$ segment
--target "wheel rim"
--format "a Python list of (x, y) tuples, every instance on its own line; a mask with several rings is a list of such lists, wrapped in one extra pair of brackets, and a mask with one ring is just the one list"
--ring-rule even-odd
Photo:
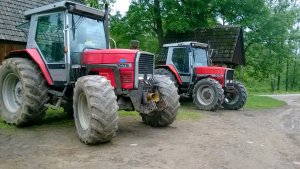
[(10, 113), (16, 113), (19, 109), (21, 106), (23, 102), (23, 90), (22, 83), (17, 75), (13, 73), (9, 73), (5, 78), (3, 82), (2, 92), (2, 96), (4, 104), (7, 109)]
[(237, 90), (235, 90), (232, 92), (227, 94), (227, 97), (226, 97), (228, 100), (227, 104), (232, 105), (238, 102), (238, 101), (240, 97)]
[(197, 100), (201, 103), (199, 104), (206, 105), (210, 105), (214, 100), (214, 91), (212, 87), (207, 85), (208, 86), (203, 86), (199, 87), (199, 89), (197, 91)]
[(87, 130), (89, 128), (90, 122), (89, 111), (87, 99), (85, 94), (84, 93), (83, 91), (79, 96), (78, 103), (78, 114), (79, 122), (83, 130)]

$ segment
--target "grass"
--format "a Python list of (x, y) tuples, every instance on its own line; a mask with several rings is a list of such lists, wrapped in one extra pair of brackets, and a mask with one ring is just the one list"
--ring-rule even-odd
[(271, 98), (272, 97), (263, 96), (259, 96), (249, 95), (247, 101), (246, 105), (243, 107), (246, 109), (252, 109), (256, 110), (263, 109), (269, 109), (282, 107), (286, 105), (286, 102)]
[[(29, 127), (32, 129), (40, 129), (41, 127), (56, 126), (71, 126), (74, 124), (74, 120), (66, 114), (63, 110), (63, 109), (56, 110), (48, 109), (46, 112), (46, 114), (42, 121), (38, 122), (33, 126)], [(0, 129), (2, 129), (7, 132), (12, 132), (17, 129), (17, 127), (12, 125), (6, 124), (0, 117)]]
[[(192, 102), (183, 101), (182, 103), (181, 101), (181, 107), (177, 116), (177, 120), (192, 120), (201, 119), (199, 118), (203, 117), (203, 112), (200, 112), (202, 111), (196, 109)], [(129, 117), (140, 118), (140, 116), (138, 112), (134, 111), (119, 111), (119, 116), (122, 117)]]
[[(63, 109), (56, 110), (52, 110), (51, 109), (47, 110), (45, 118), (39, 123), (29, 128), (36, 129), (38, 129), (42, 127), (54, 126), (73, 126), (74, 124), (74, 120), (70, 117), (64, 113)], [(277, 108), (285, 106), (286, 104), (284, 101), (280, 101), (269, 97), (263, 96), (259, 96), (249, 95), (247, 102), (244, 108), (247, 109), (257, 110)], [(177, 120), (192, 120), (201, 119), (204, 115), (205, 114), (201, 111), (196, 109), (196, 108), (193, 102), (188, 100), (181, 100), (181, 107), (179, 111), (179, 113), (177, 117)], [(137, 119), (141, 119), (140, 118), (139, 114), (135, 111), (119, 111), (119, 115), (121, 118), (126, 117), (132, 117)], [(2, 129), (9, 132), (13, 132), (16, 128), (15, 126), (9, 125), (5, 123), (1, 118), (0, 120), (0, 129)]]

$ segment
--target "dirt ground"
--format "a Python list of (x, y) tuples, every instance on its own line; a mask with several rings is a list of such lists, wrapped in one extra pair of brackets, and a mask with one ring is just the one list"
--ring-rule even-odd
[(12, 132), (7, 132), (0, 128), (0, 169), (31, 168), (84, 168), (111, 169), (120, 168), (125, 169), (146, 168), (159, 169), (157, 168), (172, 169), (193, 169), (197, 168), (212, 169), (285, 169), (300, 168), (300, 95), (275, 96), (276, 98), (287, 101), (289, 105), (281, 109), (277, 109), (258, 111), (226, 111), (222, 110), (215, 113), (206, 112), (203, 118), (196, 120), (177, 121), (168, 128), (152, 128), (143, 124), (140, 119), (132, 117), (121, 118), (120, 121), (118, 135), (110, 143), (93, 146), (87, 146), (81, 143), (77, 138), (74, 126), (58, 126), (44, 127), (32, 129), (18, 129)]

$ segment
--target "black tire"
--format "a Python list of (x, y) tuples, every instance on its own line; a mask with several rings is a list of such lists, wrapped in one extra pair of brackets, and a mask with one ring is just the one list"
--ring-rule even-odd
[(74, 114), (73, 107), (73, 101), (69, 101), (66, 103), (62, 104), (62, 106), (61, 106), (64, 110), (64, 111), (68, 117), (73, 117), (73, 112)]
[(27, 59), (23, 58), (9, 58), (11, 59), (4, 60), (0, 69), (0, 113), (3, 120), (9, 124), (12, 124), (18, 126), (22, 126), (29, 125), (33, 123), (42, 119), (45, 113), (46, 107), (45, 109), (44, 104), (49, 100), (47, 83), (42, 73), (38, 67), (35, 63)]
[(158, 68), (156, 69), (155, 70), (155, 74), (160, 75), (164, 75), (168, 77), (174, 82), (176, 88), (177, 86), (178, 88), (178, 83), (177, 79), (173, 73), (171, 71), (164, 68)]
[(222, 87), (219, 82), (215, 80), (210, 78), (206, 78), (206, 79), (199, 80), (194, 87), (193, 92), (193, 98), (194, 102), (199, 109), (201, 110), (210, 111), (214, 111), (220, 108), (224, 98), (224, 91), (222, 88)]
[(161, 99), (165, 99), (167, 103), (167, 107), (162, 111), (155, 111), (148, 114), (140, 114), (144, 122), (149, 125), (153, 127), (165, 127), (173, 123), (176, 119), (177, 114), (180, 106), (179, 99), (180, 97), (177, 92), (177, 89), (171, 79), (163, 75), (154, 75), (154, 80), (158, 83), (159, 89), (159, 91)]
[(229, 93), (225, 93), (225, 95), (227, 99), (229, 102), (224, 101), (222, 105), (225, 109), (232, 110), (238, 110), (242, 108), (245, 104), (247, 100), (247, 95), (248, 97), (247, 91), (244, 85), (241, 83), (235, 80), (234, 85), (235, 90), (233, 92)]
[(103, 143), (111, 140), (116, 134), (118, 126), (118, 118), (117, 113), (118, 109), (117, 102), (117, 98), (111, 85), (109, 80), (104, 77), (95, 75), (97, 76), (89, 75), (91, 76), (85, 76), (78, 79), (75, 85), (73, 98), (73, 102), (74, 118), (77, 131), (79, 137), (82, 142), (86, 144), (92, 144)]

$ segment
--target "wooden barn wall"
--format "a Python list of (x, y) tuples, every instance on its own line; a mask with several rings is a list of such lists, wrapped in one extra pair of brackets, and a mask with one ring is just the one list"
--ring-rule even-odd
[(0, 40), (0, 63), (2, 63), (4, 57), (10, 52), (14, 50), (24, 49), (26, 47), (26, 43), (15, 42), (5, 41)]

